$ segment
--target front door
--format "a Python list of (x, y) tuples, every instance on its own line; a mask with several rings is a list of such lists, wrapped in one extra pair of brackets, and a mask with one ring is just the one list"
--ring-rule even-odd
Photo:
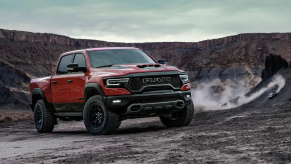
[[(72, 110), (77, 111), (83, 111), (84, 103), (84, 90), (87, 78), (86, 73), (81, 71), (79, 72), (73, 72), (68, 80), (68, 85), (70, 93), (70, 101)], [(81, 53), (76, 53), (72, 62), (78, 64), (79, 67), (87, 67), (84, 55)]]
[(51, 83), (52, 97), (52, 101), (54, 106), (57, 111), (83, 111), (84, 103), (84, 91), (86, 80), (87, 77), (85, 72), (68, 72), (67, 69), (67, 65), (71, 63), (76, 63), (81, 67), (87, 67), (84, 55), (81, 53), (77, 53), (79, 54), (72, 54), (63, 56), (60, 61), (58, 67), (56, 75), (52, 77)]
[(71, 99), (70, 90), (69, 86), (66, 84), (68, 84), (67, 79), (72, 75), (68, 72), (67, 71), (67, 65), (72, 62), (74, 55), (75, 54), (68, 54), (70, 55), (66, 55), (61, 58), (57, 69), (56, 75), (53, 76), (51, 80), (51, 86), (52, 98), (52, 102), (56, 110), (66, 110), (67, 105), (69, 104)]

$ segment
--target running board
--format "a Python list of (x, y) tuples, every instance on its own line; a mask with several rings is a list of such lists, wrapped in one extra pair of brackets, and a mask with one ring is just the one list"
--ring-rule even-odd
[(54, 113), (55, 116), (57, 116), (69, 117), (76, 116), (74, 117), (78, 116), (83, 116), (83, 113), (81, 112), (57, 112), (59, 113)]

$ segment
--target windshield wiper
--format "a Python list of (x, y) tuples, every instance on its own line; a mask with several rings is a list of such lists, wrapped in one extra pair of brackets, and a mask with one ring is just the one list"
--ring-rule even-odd
[(105, 65), (97, 67), (96, 68), (109, 67), (113, 66), (113, 64), (109, 65)]

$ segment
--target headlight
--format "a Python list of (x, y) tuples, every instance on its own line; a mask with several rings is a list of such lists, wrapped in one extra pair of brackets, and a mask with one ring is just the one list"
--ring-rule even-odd
[(185, 84), (189, 83), (188, 75), (179, 75), (181, 80), (182, 80), (183, 84)]
[(123, 83), (127, 83), (129, 80), (129, 78), (121, 78), (119, 79), (107, 79), (106, 81), (106, 85), (111, 86), (118, 86), (122, 84)]

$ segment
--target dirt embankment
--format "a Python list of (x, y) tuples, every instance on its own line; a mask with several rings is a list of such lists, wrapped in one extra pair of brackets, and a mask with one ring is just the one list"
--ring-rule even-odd
[(24, 93), (25, 92), (14, 91), (5, 87), (1, 86), (0, 87), (0, 123), (7, 122), (15, 121), (19, 121), (32, 120), (33, 118), (33, 113), (29, 107), (29, 103), (28, 94)]
[(33, 112), (31, 111), (15, 110), (17, 111), (0, 111), (0, 123), (10, 122), (15, 121), (32, 121), (33, 119)]

